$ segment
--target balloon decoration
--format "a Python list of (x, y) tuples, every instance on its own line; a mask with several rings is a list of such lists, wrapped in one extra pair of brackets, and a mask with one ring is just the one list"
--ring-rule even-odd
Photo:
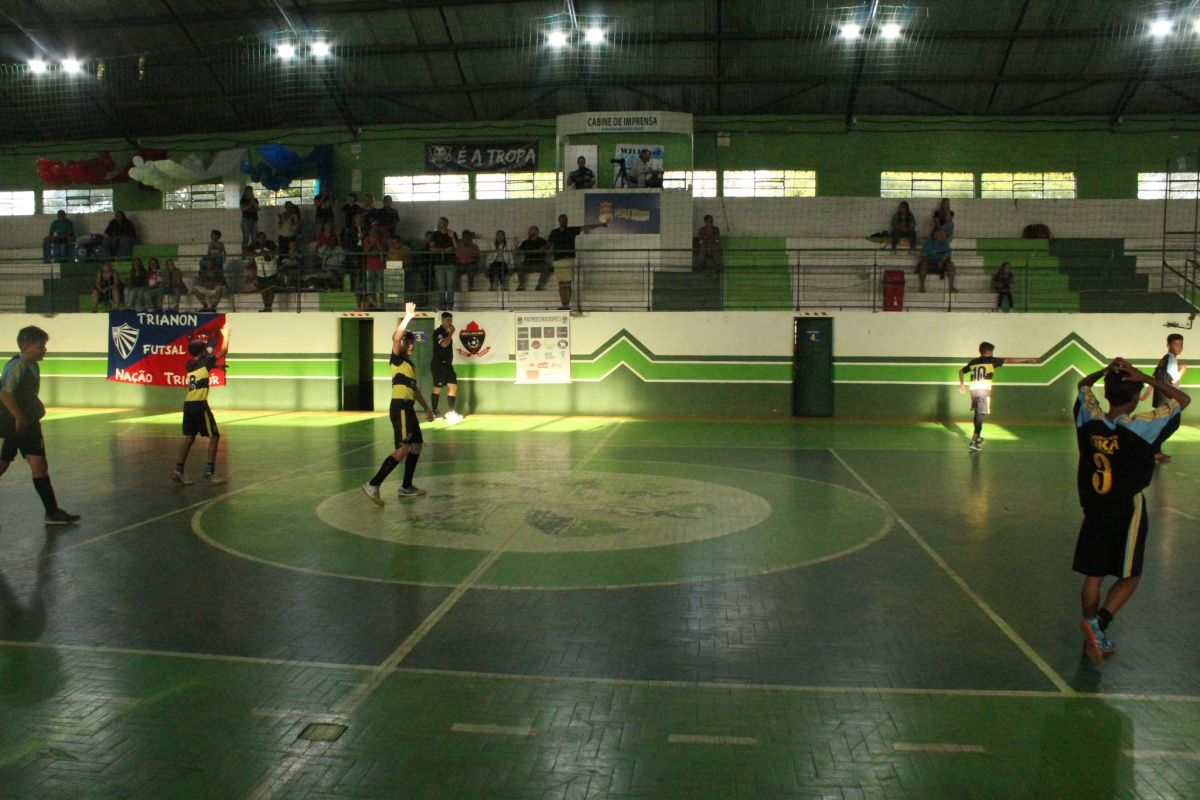
[(165, 193), (178, 190), (198, 183), (203, 183), (215, 178), (224, 178), (237, 172), (246, 154), (245, 148), (235, 148), (217, 152), (206, 167), (199, 155), (192, 153), (178, 161), (164, 159), (152, 160), (137, 156), (133, 157), (133, 166), (129, 171), (130, 177)]
[(280, 144), (261, 145), (255, 148), (261, 160), (252, 164), (248, 157), (241, 163), (241, 171), (249, 175), (252, 182), (258, 183), (271, 190), (277, 190), (287, 188), (293, 180), (316, 176), (323, 184), (328, 181), (332, 171), (333, 149), (332, 145), (319, 145), (314, 147), (308, 156), (302, 156)]
[[(102, 151), (96, 157), (82, 160), (62, 161), (42, 158), (36, 159), (36, 170), (41, 181), (48, 186), (61, 187), (77, 185), (111, 185), (131, 180), (130, 171), (134, 166), (133, 158), (119, 170), (109, 151)], [(167, 150), (142, 148), (138, 150), (134, 158), (153, 159), (165, 158)]]

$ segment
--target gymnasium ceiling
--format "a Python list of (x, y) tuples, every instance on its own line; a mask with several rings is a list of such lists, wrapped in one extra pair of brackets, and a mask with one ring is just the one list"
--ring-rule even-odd
[[(6, 0), (0, 6), (0, 142), (9, 143), (117, 136), (133, 141), (144, 136), (335, 125), (350, 131), (372, 124), (542, 119), (584, 110), (681, 110), (704, 116), (815, 114), (846, 121), (872, 115), (1097, 116), (1116, 123), (1128, 115), (1179, 115), (1200, 113), (1200, 1), (1086, 0), (929, 0), (896, 4), (781, 0), (633, 0), (525, 2), (466, 0)], [(547, 33), (558, 29), (575, 38), (561, 49), (547, 45)], [(298, 56), (284, 63), (274, 49), (281, 41), (298, 45)], [(80, 74), (66, 75), (59, 64), (68, 55), (83, 61)], [(577, 41), (592, 27), (606, 31), (603, 45)], [(1156, 38), (1149, 27), (1158, 19), (1172, 22), (1172, 32)], [(312, 55), (310, 44), (327, 40), (333, 52), (323, 59)], [(48, 72), (33, 75), (27, 62), (37, 56), (49, 63)], [(847, 22), (863, 27), (857, 40), (844, 37)], [(888, 23), (902, 26), (898, 39), (884, 36)]]

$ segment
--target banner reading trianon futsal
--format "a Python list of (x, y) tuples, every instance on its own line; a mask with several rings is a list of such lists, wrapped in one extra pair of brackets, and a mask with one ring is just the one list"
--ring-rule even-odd
[(516, 341), (514, 350), (516, 359), (516, 384), (549, 383), (571, 383), (570, 361), (569, 312), (515, 312)]
[[(162, 312), (114, 311), (109, 313), (108, 342), (108, 380), (142, 385), (184, 388), (187, 384), (188, 341), (199, 338), (215, 343), (225, 322), (225, 314), (186, 312)], [(211, 388), (225, 384), (224, 356), (208, 379)]]
[(426, 169), (432, 173), (535, 171), (538, 164), (538, 140), (517, 142), (510, 141), (494, 142), (426, 142)]

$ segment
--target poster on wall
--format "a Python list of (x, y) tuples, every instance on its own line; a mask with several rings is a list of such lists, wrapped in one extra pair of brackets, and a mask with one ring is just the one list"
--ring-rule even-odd
[[(116, 382), (181, 389), (187, 386), (188, 343), (194, 339), (201, 339), (215, 346), (225, 323), (225, 314), (186, 312), (143, 312), (129, 310), (109, 312), (108, 363), (107, 379)], [(209, 378), (209, 388), (225, 385), (225, 359), (222, 355)]]
[(538, 165), (538, 140), (522, 141), (464, 142), (427, 142), (425, 146), (426, 156), (426, 170), (431, 173), (451, 173), (535, 171)]
[(516, 383), (521, 384), (571, 383), (570, 360), (569, 311), (555, 312), (515, 312), (515, 331)]
[(663, 179), (664, 149), (662, 145), (648, 144), (616, 144), (613, 162), (614, 174), (613, 187), (618, 188), (663, 188)]
[(649, 234), (656, 235), (661, 233), (661, 197), (659, 193), (634, 193), (615, 192), (611, 193), (588, 193), (584, 199), (584, 224), (600, 224), (608, 226), (594, 230), (591, 235), (618, 234)]

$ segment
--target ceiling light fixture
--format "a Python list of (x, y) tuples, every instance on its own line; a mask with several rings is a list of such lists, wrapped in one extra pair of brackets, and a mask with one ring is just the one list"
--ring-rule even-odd
[(82, 65), (80, 61), (74, 58), (67, 58), (62, 61), (61, 65), (64, 71), (69, 74), (75, 74), (80, 72), (82, 68)]
[(902, 32), (902, 29), (900, 25), (896, 23), (887, 23), (882, 26), (880, 30), (882, 37), (886, 39), (896, 39), (900, 37)]
[(277, 55), (282, 59), (287, 60), (293, 58), (295, 54), (295, 47), (289, 43), (282, 43), (277, 46), (276, 51)]
[(42, 74), (46, 72), (48, 68), (47, 62), (39, 58), (29, 60), (28, 64), (30, 71), (36, 74)]
[(324, 41), (315, 41), (311, 46), (311, 51), (314, 56), (318, 58), (323, 58), (329, 56), (331, 49), (329, 44)]
[(589, 28), (585, 34), (585, 41), (591, 45), (597, 45), (605, 43), (605, 31), (600, 28)]
[(1165, 19), (1159, 19), (1151, 23), (1150, 28), (1150, 34), (1157, 38), (1162, 38), (1171, 34), (1173, 30), (1173, 24), (1171, 20)]
[(547, 43), (551, 46), (557, 48), (565, 47), (568, 41), (568, 36), (564, 31), (558, 30), (548, 32), (547, 37)]
[(856, 23), (847, 23), (841, 26), (840, 34), (844, 39), (852, 41), (858, 39), (861, 34), (861, 26)]

